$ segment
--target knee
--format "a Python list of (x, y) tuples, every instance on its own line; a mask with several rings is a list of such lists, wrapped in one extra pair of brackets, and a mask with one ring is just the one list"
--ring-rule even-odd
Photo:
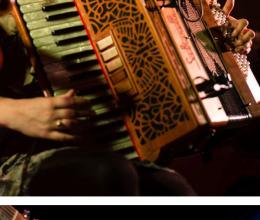
[(144, 165), (136, 167), (138, 168), (141, 186), (141, 195), (148, 196), (146, 195), (153, 196), (195, 196), (196, 194), (193, 188), (183, 176), (176, 172), (172, 170), (166, 169), (162, 167), (156, 166), (142, 166)]

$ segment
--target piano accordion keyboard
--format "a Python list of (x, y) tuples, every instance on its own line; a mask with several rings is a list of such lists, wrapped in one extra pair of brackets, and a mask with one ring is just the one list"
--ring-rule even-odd
[(133, 146), (123, 120), (118, 113), (107, 83), (98, 63), (96, 56), (90, 43), (86, 32), (76, 8), (73, 0), (54, 0), (50, 1), (36, 0), (17, 0), (17, 5), (25, 23), (33, 45), (36, 51), (43, 70), (44, 70), (54, 92), (54, 95), (58, 95), (71, 88), (75, 89), (79, 95), (89, 100), (92, 104), (91, 108), (96, 114), (92, 131), (97, 137), (98, 144), (111, 146), (113, 150), (122, 153), (126, 158), (131, 159), (137, 158), (138, 156)]

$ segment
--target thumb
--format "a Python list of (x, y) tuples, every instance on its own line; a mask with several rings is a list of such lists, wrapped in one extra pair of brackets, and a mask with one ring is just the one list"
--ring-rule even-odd
[(235, 0), (226, 0), (226, 2), (223, 8), (224, 13), (228, 16), (229, 16), (233, 9), (235, 4)]

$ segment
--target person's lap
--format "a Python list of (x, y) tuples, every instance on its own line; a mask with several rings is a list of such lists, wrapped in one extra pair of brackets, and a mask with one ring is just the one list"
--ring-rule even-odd
[(66, 148), (54, 149), (46, 151), (33, 155), (29, 159), (24, 155), (14, 156), (1, 166), (0, 194), (12, 196), (20, 195), (35, 196), (178, 196), (195, 195), (192, 188), (182, 176), (172, 170), (158, 166), (154, 164), (140, 161), (136, 163), (125, 159), (124, 157), (113, 152), (107, 151), (96, 152), (82, 151), (81, 149), (73, 147), (64, 147)]

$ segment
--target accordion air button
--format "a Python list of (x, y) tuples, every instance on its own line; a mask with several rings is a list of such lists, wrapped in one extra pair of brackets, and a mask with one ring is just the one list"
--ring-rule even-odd
[(113, 45), (114, 44), (113, 40), (111, 36), (109, 36), (97, 42), (97, 46), (100, 51), (102, 51), (107, 48)]
[(114, 59), (111, 61), (105, 64), (109, 73), (110, 73), (122, 67), (123, 65), (123, 64), (120, 58), (119, 57), (115, 59)]
[(124, 70), (122, 71), (117, 71), (115, 72), (116, 73), (110, 74), (110, 78), (113, 84), (115, 84), (121, 81), (126, 78), (127, 78), (127, 75), (125, 71)]
[(113, 48), (110, 48), (101, 53), (102, 57), (104, 62), (111, 60), (111, 59), (116, 57), (117, 55), (118, 57), (118, 53), (116, 48), (115, 47), (111, 47)]
[(116, 84), (115, 87), (116, 91), (120, 94), (121, 92), (121, 94), (126, 92), (132, 89), (132, 86), (129, 80), (128, 79), (124, 79), (124, 80)]

